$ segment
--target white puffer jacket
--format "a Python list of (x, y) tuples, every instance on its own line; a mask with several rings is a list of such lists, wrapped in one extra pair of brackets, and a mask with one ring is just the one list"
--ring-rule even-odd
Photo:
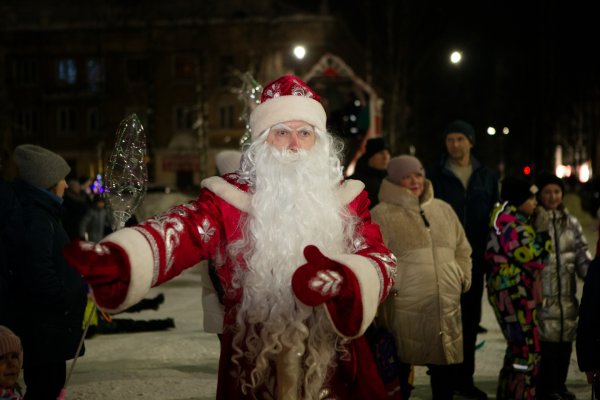
[(469, 289), (471, 281), (471, 249), (461, 224), (450, 205), (434, 197), (431, 182), (426, 179), (424, 192), (419, 199), (410, 191), (384, 179), (379, 194), (380, 203), (371, 211), (373, 221), (379, 224), (385, 243), (397, 257), (397, 272), (393, 294), (389, 295), (380, 311), (380, 318), (395, 336), (401, 362), (418, 365), (429, 364), (441, 365), (459, 363), (463, 361), (463, 346), (460, 301), (461, 293)]

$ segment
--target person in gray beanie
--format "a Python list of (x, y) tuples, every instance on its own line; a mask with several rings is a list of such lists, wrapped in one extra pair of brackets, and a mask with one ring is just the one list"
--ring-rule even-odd
[(15, 263), (15, 295), (10, 304), (9, 328), (21, 338), (24, 353), (23, 370), (28, 399), (56, 399), (65, 383), (66, 373), (66, 360), (74, 358), (82, 334), (83, 316), (86, 304), (86, 294), (83, 281), (79, 273), (68, 266), (63, 255), (63, 249), (70, 241), (60, 221), (64, 191), (68, 186), (65, 179), (71, 168), (63, 158), (50, 150), (35, 145), (25, 144), (14, 149), (14, 159), (18, 169), (18, 178), (12, 184), (19, 206), (19, 217), (7, 228), (13, 233), (15, 244), (9, 250), (9, 259)]
[(29, 144), (25, 144), (17, 147), (14, 152), (14, 160), (17, 165), (20, 179), (21, 179), (33, 186), (44, 189), (49, 189), (56, 185), (59, 181), (64, 180), (71, 170), (66, 161), (59, 155), (49, 150), (39, 146)]

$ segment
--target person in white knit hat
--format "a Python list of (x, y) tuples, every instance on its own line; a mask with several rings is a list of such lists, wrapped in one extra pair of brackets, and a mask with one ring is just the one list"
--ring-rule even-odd
[(382, 242), (378, 227), (370, 221), (367, 195), (361, 182), (344, 181), (339, 157), (341, 148), (326, 129), (326, 114), (318, 95), (298, 77), (288, 75), (266, 84), (260, 102), (250, 116), (252, 143), (245, 148), (240, 168), (232, 174), (205, 179), (197, 199), (138, 225), (115, 232), (98, 244), (80, 241), (72, 243), (65, 252), (71, 264), (87, 278), (99, 307), (117, 312), (140, 300), (149, 288), (164, 283), (204, 259), (212, 259), (224, 294), (224, 316), (217, 394), (218, 400), (265, 399), (382, 399), (388, 397), (363, 334), (375, 315), (379, 303), (388, 295), (395, 269), (395, 258)]
[(0, 399), (5, 399), (18, 400), (22, 399), (22, 391), (17, 381), (20, 374), (23, 358), (23, 351), (20, 339), (7, 327), (0, 325)]

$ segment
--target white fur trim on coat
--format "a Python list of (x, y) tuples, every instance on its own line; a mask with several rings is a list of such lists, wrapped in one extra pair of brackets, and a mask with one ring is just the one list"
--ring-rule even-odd
[(123, 311), (143, 299), (150, 289), (153, 278), (153, 272), (154, 258), (152, 250), (146, 238), (139, 232), (131, 228), (123, 228), (109, 235), (101, 241), (115, 243), (125, 250), (130, 264), (130, 282), (128, 288), (127, 294), (123, 302), (116, 309), (106, 309), (107, 312), (115, 313)]
[[(359, 284), (360, 290), (360, 300), (362, 303), (363, 314), (360, 328), (357, 334), (348, 339), (352, 339), (362, 335), (367, 329), (375, 317), (379, 304), (379, 298), (382, 283), (376, 269), (379, 268), (374, 261), (366, 257), (352, 254), (335, 256), (329, 257), (333, 260), (349, 268), (354, 274)], [(334, 328), (339, 335), (345, 337), (332, 322), (328, 311), (327, 314)]]
[[(244, 192), (221, 177), (214, 176), (204, 179), (201, 183), (201, 187), (208, 189), (227, 202), (241, 211), (245, 212), (249, 212), (251, 199), (251, 194)], [(353, 201), (364, 189), (364, 183), (356, 180), (346, 180), (338, 187), (337, 196), (341, 205), (346, 205)]]

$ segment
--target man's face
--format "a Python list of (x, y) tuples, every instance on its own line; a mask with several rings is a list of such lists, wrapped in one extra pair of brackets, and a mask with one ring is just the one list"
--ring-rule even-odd
[(452, 159), (461, 160), (470, 157), (470, 152), (472, 145), (469, 139), (462, 133), (455, 132), (447, 134), (446, 139), (446, 143), (447, 151), (449, 155)]
[(316, 141), (316, 134), (313, 126), (303, 121), (287, 121), (289, 122), (280, 123), (272, 127), (268, 133), (267, 142), (268, 143), (279, 149), (284, 149), (294, 151), (301, 149), (304, 150), (310, 150), (314, 145)]
[(368, 166), (375, 169), (382, 170), (386, 170), (389, 163), (391, 157), (390, 153), (386, 148), (374, 154), (368, 161)]

